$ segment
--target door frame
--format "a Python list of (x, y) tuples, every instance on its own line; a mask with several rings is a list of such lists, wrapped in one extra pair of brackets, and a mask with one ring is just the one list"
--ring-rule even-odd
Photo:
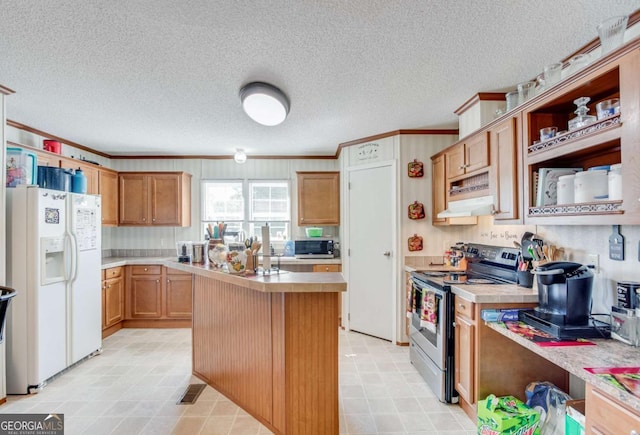
[[(350, 197), (349, 180), (352, 172), (388, 166), (391, 167), (391, 186), (392, 202), (391, 225), (389, 232), (391, 236), (391, 271), (390, 284), (392, 288), (391, 302), (392, 318), (392, 343), (398, 343), (398, 313), (399, 305), (397, 285), (398, 279), (398, 265), (402, 259), (397, 257), (402, 255), (398, 242), (398, 215), (399, 206), (397, 162), (395, 159), (360, 165), (344, 167), (347, 177), (341, 177), (342, 202), (341, 206), (344, 211), (342, 226), (344, 230), (341, 237), (342, 243), (341, 247), (343, 272), (346, 282), (350, 283), (350, 260), (349, 249), (351, 241), (349, 236), (350, 230)], [(347, 292), (343, 293), (342, 314), (343, 323), (345, 330), (350, 331), (350, 321), (349, 316), (350, 310), (348, 294), (349, 290), (347, 286)]]

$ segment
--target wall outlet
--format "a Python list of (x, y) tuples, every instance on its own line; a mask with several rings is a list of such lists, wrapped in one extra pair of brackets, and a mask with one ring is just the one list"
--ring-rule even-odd
[(592, 269), (594, 273), (598, 273), (599, 271), (599, 255), (594, 253), (590, 253), (592, 254), (587, 254), (587, 265), (588, 267), (592, 267)]

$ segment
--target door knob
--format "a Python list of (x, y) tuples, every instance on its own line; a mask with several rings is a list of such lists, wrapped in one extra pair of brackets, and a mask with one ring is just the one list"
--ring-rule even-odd
[(391, 256), (391, 251), (385, 251), (384, 250), (383, 255), (388, 257)]

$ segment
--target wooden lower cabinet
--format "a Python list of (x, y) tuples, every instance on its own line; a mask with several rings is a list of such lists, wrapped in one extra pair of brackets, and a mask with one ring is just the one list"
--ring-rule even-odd
[(124, 318), (124, 276), (123, 267), (116, 267), (107, 269), (102, 271), (102, 339), (112, 334), (123, 327), (121, 323)]
[(475, 403), (474, 390), (474, 383), (475, 331), (476, 325), (474, 321), (463, 315), (459, 314), (456, 309), (455, 324), (455, 366), (454, 379), (455, 387), (460, 397), (470, 404)]
[(127, 267), (127, 284), (125, 294), (125, 327), (189, 327), (191, 323), (192, 307), (192, 274), (157, 265), (132, 265)]
[(590, 383), (586, 387), (585, 410), (586, 423), (585, 428), (587, 434), (617, 435), (624, 434), (640, 434), (640, 416), (615, 399), (593, 387)]
[(530, 382), (543, 380), (551, 382), (564, 391), (569, 391), (569, 379), (566, 371), (490, 328), (481, 319), (481, 310), (486, 309), (513, 308), (527, 308), (535, 306), (535, 303), (475, 303), (456, 295), (454, 300), (455, 308), (455, 366), (454, 380), (459, 396), (459, 404), (470, 418), (475, 421), (477, 417), (477, 403), (491, 394), (498, 396), (512, 395), (526, 402), (525, 391), (526, 387)]
[[(341, 264), (314, 264), (313, 267), (313, 272), (341, 272)], [(338, 326), (343, 328), (342, 319), (342, 293), (337, 293), (338, 303)]]
[(165, 299), (166, 303), (165, 310), (166, 317), (170, 318), (185, 319), (191, 319), (192, 313), (192, 275), (188, 274), (180, 273), (171, 269), (167, 269), (165, 285)]

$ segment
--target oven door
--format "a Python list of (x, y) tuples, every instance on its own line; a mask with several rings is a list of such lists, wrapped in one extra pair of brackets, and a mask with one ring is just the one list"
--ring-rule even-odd
[[(451, 320), (447, 309), (448, 305), (449, 292), (435, 287), (418, 280), (412, 279), (412, 284), (414, 288), (415, 302), (415, 309), (412, 315), (411, 320), (410, 337), (423, 352), (442, 370), (446, 369), (447, 343), (447, 336), (446, 338), (447, 325)], [(421, 318), (423, 295), (425, 291), (434, 293), (437, 303), (437, 323), (434, 331), (424, 326)]]

